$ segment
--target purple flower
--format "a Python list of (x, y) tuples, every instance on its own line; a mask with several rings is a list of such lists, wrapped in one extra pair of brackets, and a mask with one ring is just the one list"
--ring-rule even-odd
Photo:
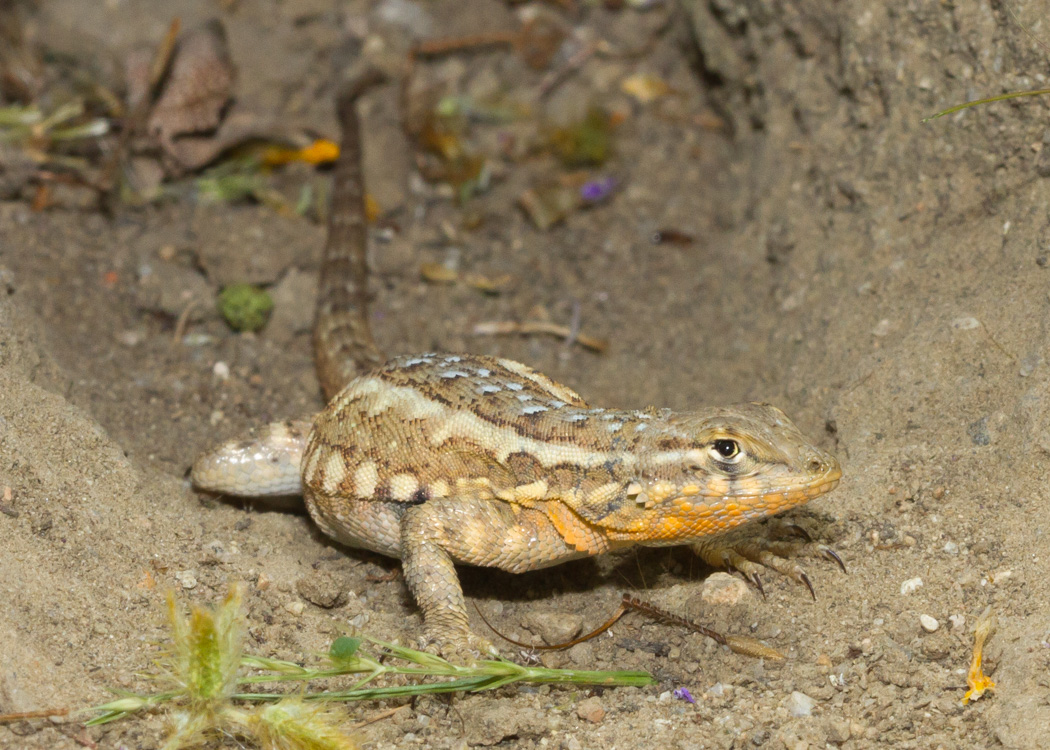
[(687, 688), (683, 687), (678, 687), (673, 692), (674, 697), (685, 701), (691, 704), (695, 704), (695, 700)]
[(616, 180), (612, 177), (604, 177), (586, 182), (580, 189), (580, 194), (583, 201), (590, 204), (597, 203), (608, 198), (616, 187)]

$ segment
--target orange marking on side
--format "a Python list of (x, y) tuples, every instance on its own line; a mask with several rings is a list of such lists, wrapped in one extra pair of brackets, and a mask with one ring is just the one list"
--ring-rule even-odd
[(589, 526), (570, 509), (560, 503), (549, 503), (545, 509), (548, 517), (563, 540), (578, 551), (590, 555), (601, 554), (609, 549), (609, 540), (597, 530)]

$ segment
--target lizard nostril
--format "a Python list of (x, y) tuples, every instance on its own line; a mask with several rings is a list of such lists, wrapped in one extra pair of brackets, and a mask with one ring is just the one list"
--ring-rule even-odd
[(827, 469), (827, 465), (819, 459), (813, 458), (808, 463), (809, 472), (816, 474), (825, 472)]

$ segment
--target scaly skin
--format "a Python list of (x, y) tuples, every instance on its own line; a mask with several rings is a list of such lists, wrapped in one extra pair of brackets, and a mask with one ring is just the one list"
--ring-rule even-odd
[(493, 648), (471, 632), (455, 562), (522, 572), (626, 547), (689, 544), (709, 563), (739, 569), (756, 580), (760, 564), (809, 583), (801, 569), (785, 560), (799, 553), (828, 553), (822, 545), (767, 542), (729, 533), (740, 525), (797, 506), (834, 488), (842, 475), (835, 458), (809, 443), (778, 408), (754, 403), (688, 412), (653, 409), (630, 411), (591, 408), (574, 391), (515, 361), (474, 355), (425, 354), (399, 357), (375, 368), (381, 357), (369, 333), (365, 304), (364, 223), (357, 129), (353, 106), (356, 91), (339, 102), (345, 142), (336, 175), (314, 341), (320, 377), (326, 393), (338, 391), (314, 421), (273, 424), (254, 439), (229, 443), (201, 457), (193, 466), (193, 484), (204, 490), (242, 496), (302, 492), (312, 518), (325, 533), (345, 543), (401, 559), (406, 580), (423, 613), (428, 641), (456, 659)]

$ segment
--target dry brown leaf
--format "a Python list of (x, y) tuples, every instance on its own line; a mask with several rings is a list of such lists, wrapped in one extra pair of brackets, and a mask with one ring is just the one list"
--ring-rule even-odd
[(219, 19), (212, 19), (201, 26), (186, 33), (179, 42), (162, 90), (148, 121), (149, 132), (158, 139), (166, 152), (174, 158), (181, 161), (174, 145), (175, 139), (181, 136), (204, 133), (217, 127), (231, 98), (236, 72), (230, 58), (225, 31)]

